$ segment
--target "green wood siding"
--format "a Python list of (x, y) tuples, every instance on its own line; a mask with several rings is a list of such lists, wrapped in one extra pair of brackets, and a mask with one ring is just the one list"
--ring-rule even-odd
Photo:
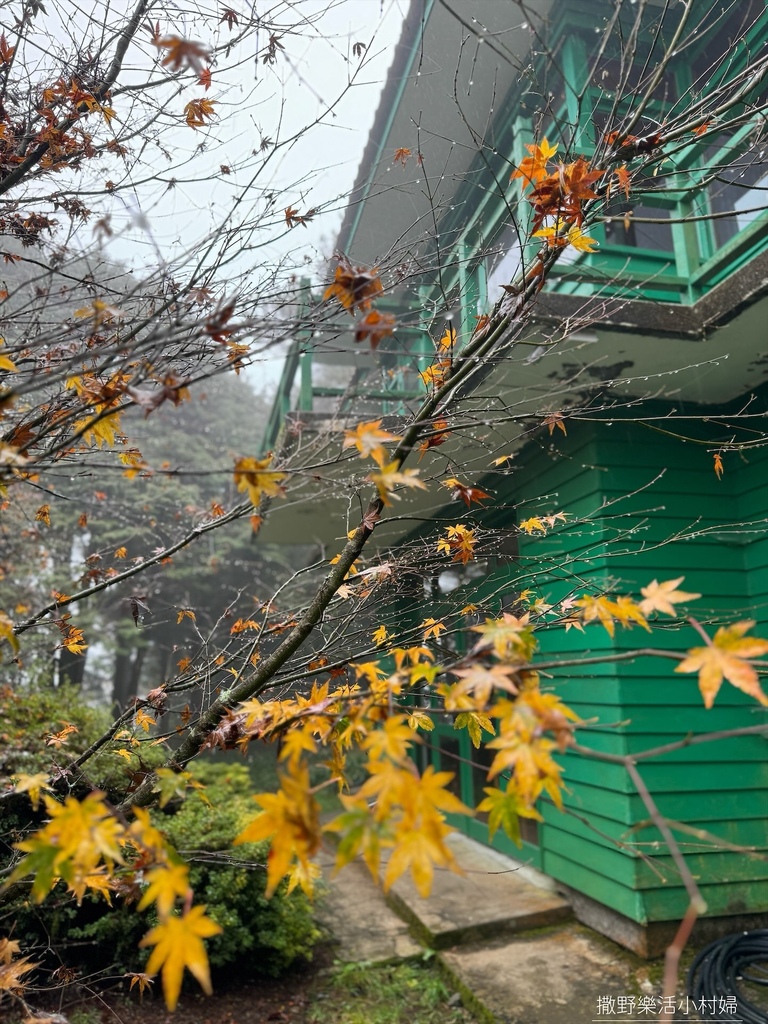
[[(727, 458), (727, 472), (720, 481), (713, 474), (711, 453), (705, 446), (677, 443), (639, 425), (617, 421), (613, 424), (569, 425), (569, 437), (555, 439), (561, 458), (532, 445), (523, 455), (513, 485), (520, 518), (563, 510), (592, 520), (562, 527), (545, 538), (521, 537), (519, 567), (523, 581), (530, 575), (544, 598), (553, 603), (591, 583), (612, 582), (618, 592), (637, 594), (650, 580), (685, 576), (684, 589), (705, 595), (690, 608), (712, 633), (717, 623), (751, 616), (764, 626), (768, 618), (768, 541), (764, 531), (768, 500), (768, 456), (763, 452)], [(632, 829), (649, 818), (624, 768), (566, 753), (563, 757), (567, 815), (547, 805), (540, 831), (541, 866), (548, 874), (641, 923), (681, 917), (688, 899), (656, 828)], [(704, 708), (695, 675), (674, 673), (674, 663), (647, 657), (628, 662), (554, 671), (553, 686), (584, 719), (624, 723), (618, 730), (589, 726), (579, 732), (581, 744), (624, 756), (686, 735), (750, 725), (766, 719), (754, 701), (725, 682), (711, 711)], [(768, 741), (754, 736), (686, 748), (639, 764), (639, 770), (665, 816), (764, 853), (768, 848)], [(678, 832), (678, 838), (709, 905), (710, 915), (768, 910), (768, 869), (765, 862), (740, 852), (718, 849), (710, 838)], [(642, 629), (618, 630), (613, 639), (596, 623), (582, 633), (551, 628), (538, 631), (542, 654), (547, 660), (633, 649), (646, 643)], [(702, 643), (692, 626), (654, 630), (653, 647), (679, 650)], [(550, 496), (527, 505), (525, 494)], [(653, 859), (651, 867), (633, 847)]]

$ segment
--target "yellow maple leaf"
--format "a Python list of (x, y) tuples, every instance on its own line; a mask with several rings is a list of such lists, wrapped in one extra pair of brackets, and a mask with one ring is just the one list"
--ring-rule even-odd
[(676, 588), (683, 582), (685, 577), (681, 577), (659, 583), (655, 579), (646, 587), (640, 588), (644, 599), (638, 604), (643, 615), (647, 616), (654, 611), (674, 616), (677, 614), (674, 604), (692, 601), (700, 598), (702, 594), (684, 592)]
[(533, 535), (535, 531), (546, 535), (547, 529), (541, 517), (531, 517), (519, 523), (519, 529), (529, 535)]
[(481, 634), (481, 639), (475, 646), (475, 650), (482, 650), (492, 648), (497, 657), (502, 661), (511, 662), (528, 661), (534, 652), (536, 644), (530, 623), (530, 617), (527, 612), (519, 618), (505, 611), (500, 618), (494, 619), (486, 618), (483, 624), (471, 627), (473, 631)]
[(495, 690), (500, 690), (512, 694), (517, 694), (519, 687), (511, 680), (514, 673), (513, 667), (509, 665), (495, 664), (490, 666), (486, 666), (480, 663), (475, 663), (469, 668), (461, 670), (456, 670), (454, 674), (462, 681), (459, 685), (453, 687), (452, 697), (454, 701), (459, 694), (472, 694), (481, 707), (487, 704)]
[(617, 609), (615, 603), (603, 594), (597, 597), (586, 595), (573, 602), (573, 606), (580, 609), (582, 622), (587, 623), (593, 621), (599, 621), (612, 638), (615, 634), (615, 624), (614, 620)]
[(540, 229), (534, 232), (532, 237), (539, 237), (545, 239), (550, 249), (563, 248), (569, 244), (569, 239), (560, 229), (553, 226), (549, 226)]
[(189, 889), (189, 868), (184, 864), (161, 864), (154, 868), (147, 874), (146, 879), (148, 886), (137, 906), (137, 910), (143, 910), (155, 902), (158, 915), (161, 920), (167, 920), (175, 904), (177, 898), (185, 898)]
[(318, 850), (320, 839), (319, 809), (310, 787), (307, 765), (289, 765), (287, 774), (280, 776), (280, 788), (277, 793), (258, 793), (254, 798), (263, 810), (234, 840), (235, 845), (271, 838), (272, 842), (267, 864), (267, 887), (265, 893), (266, 898), (270, 898), (283, 878), (289, 873), (294, 860), (307, 863)]
[(675, 672), (698, 672), (700, 689), (707, 709), (711, 709), (724, 677), (734, 686), (758, 700), (761, 705), (768, 706), (768, 698), (761, 688), (757, 673), (746, 659), (758, 657), (768, 653), (768, 640), (743, 635), (756, 625), (754, 620), (743, 620), (718, 629), (708, 646), (695, 648), (688, 651), (688, 657), (676, 667)]
[(75, 627), (70, 627), (66, 635), (61, 644), (61, 648), (66, 648), (70, 653), (81, 656), (88, 646), (84, 639), (84, 633), (82, 629)]
[(150, 726), (156, 724), (156, 719), (150, 714), (143, 709), (138, 709), (134, 717), (135, 725), (142, 728), (146, 734), (149, 730)]
[(237, 460), (234, 470), (234, 479), (237, 485), (237, 490), (243, 492), (247, 491), (251, 503), (255, 506), (259, 505), (263, 496), (274, 497), (285, 495), (285, 491), (280, 482), (286, 478), (287, 474), (280, 472), (268, 472), (273, 458), (271, 454), (260, 460), (250, 457), (245, 457)]
[(441, 352), (451, 352), (456, 342), (456, 329), (450, 325), (447, 326), (443, 335), (437, 343), (438, 350)]
[(488, 814), (489, 837), (492, 841), (497, 828), (502, 827), (507, 835), (519, 848), (522, 844), (518, 817), (524, 817), (542, 821), (542, 817), (536, 809), (527, 805), (520, 795), (511, 787), (504, 791), (495, 787), (487, 787), (482, 791), (487, 795), (478, 806), (477, 810)]
[(287, 877), (286, 896), (290, 894), (298, 885), (309, 898), (313, 896), (316, 884), (322, 875), (322, 868), (314, 861), (296, 861), (291, 865)]
[(44, 790), (52, 791), (49, 782), (49, 778), (46, 772), (39, 772), (32, 774), (25, 774), (21, 773), (16, 776), (14, 788), (17, 793), (28, 793), (29, 797), (34, 809), (37, 810), (41, 797), (41, 791)]
[(379, 760), (386, 758), (395, 763), (408, 763), (408, 752), (413, 741), (412, 730), (408, 727), (406, 715), (392, 715), (387, 718), (382, 727), (374, 730), (365, 737), (361, 744), (362, 748), (368, 752), (370, 761)]
[(484, 730), (494, 735), (496, 731), (493, 724), (486, 714), (479, 712), (463, 712), (456, 716), (454, 723), (454, 729), (459, 730), (466, 728), (475, 749), (480, 748), (482, 737), (482, 731)]
[(93, 318), (96, 328), (106, 322), (123, 317), (125, 314), (122, 310), (99, 299), (94, 299), (91, 305), (75, 310), (74, 317), (78, 319)]
[(532, 806), (544, 790), (558, 807), (562, 807), (561, 782), (561, 767), (552, 759), (551, 752), (555, 747), (554, 741), (538, 736), (528, 736), (524, 734), (503, 732), (500, 736), (488, 741), (487, 747), (498, 749), (487, 777), (492, 779), (502, 772), (509, 771), (512, 775), (507, 787), (514, 789), (528, 806)]
[(568, 229), (567, 241), (576, 249), (581, 252), (592, 253), (596, 252), (598, 243), (597, 240), (586, 235), (576, 224)]
[(423, 638), (425, 641), (431, 637), (438, 639), (441, 633), (448, 629), (446, 624), (437, 620), (432, 617), (426, 617), (420, 624), (420, 628), (424, 629)]
[(442, 386), (445, 381), (452, 364), (451, 359), (442, 359), (432, 364), (423, 371), (419, 371), (419, 375), (427, 389), (431, 388), (436, 389)]
[(13, 960), (13, 955), (19, 952), (19, 945), (16, 941), (3, 938), (0, 942), (0, 994), (4, 991), (17, 995), (22, 992), (26, 984), (21, 978), (25, 974), (40, 965), (36, 962), (30, 961), (29, 957)]
[(46, 794), (43, 798), (50, 820), (28, 838), (15, 846), (27, 855), (10, 875), (10, 881), (30, 875), (34, 877), (31, 893), (34, 902), (41, 902), (60, 877), (80, 900), (89, 884), (89, 877), (96, 875), (102, 862), (109, 867), (124, 862), (121, 845), (125, 835), (125, 828), (110, 812), (104, 803), (104, 794), (95, 790), (81, 801), (69, 796), (62, 805)]
[(380, 646), (387, 642), (390, 639), (390, 635), (385, 625), (381, 625), (372, 633), (372, 638), (376, 645)]
[(453, 562), (460, 562), (465, 565), (475, 557), (475, 548), (478, 542), (476, 532), (461, 523), (454, 526), (446, 527), (446, 537), (441, 537), (437, 542), (437, 550), (442, 553), (451, 554)]
[(278, 759), (288, 761), (290, 766), (294, 768), (298, 766), (304, 752), (314, 754), (317, 750), (317, 745), (312, 737), (311, 733), (316, 727), (313, 722), (308, 722), (304, 728), (296, 726), (288, 731), (283, 739)]
[(381, 777), (387, 785), (379, 787), (379, 799), (384, 801), (391, 828), (394, 820), (394, 833), (391, 843), (393, 848), (384, 879), (384, 889), (388, 889), (408, 868), (420, 893), (425, 898), (430, 892), (434, 865), (445, 866), (458, 871), (454, 858), (444, 839), (452, 830), (445, 822), (443, 812), (470, 815), (474, 812), (465, 805), (447, 788), (455, 777), (453, 772), (437, 772), (429, 765), (420, 777), (413, 766), (400, 768), (390, 764), (381, 766)]
[(397, 486), (413, 488), (426, 489), (426, 485), (418, 477), (419, 470), (415, 469), (400, 470), (400, 464), (396, 459), (391, 462), (380, 465), (380, 471), (371, 473), (367, 477), (375, 486), (384, 505), (392, 505), (391, 498), (398, 497), (392, 493)]
[(19, 642), (14, 630), (14, 625), (13, 621), (4, 610), (0, 610), (0, 642), (7, 640), (15, 654), (19, 651)]
[(105, 445), (109, 447), (113, 446), (120, 432), (120, 421), (121, 415), (119, 411), (104, 415), (101, 409), (97, 405), (96, 416), (77, 420), (72, 427), (77, 435), (81, 435), (84, 443), (90, 445), (96, 445), (100, 448)]
[(12, 958), (20, 953), (20, 945), (18, 941), (5, 938), (0, 939), (0, 963), (7, 964), (11, 962)]
[(422, 729), (425, 731), (432, 731), (434, 728), (434, 722), (431, 716), (424, 711), (418, 710), (408, 714), (408, 726), (413, 730)]
[(181, 917), (172, 916), (149, 931), (141, 941), (140, 946), (155, 946), (146, 965), (146, 973), (152, 975), (161, 970), (164, 996), (167, 1008), (172, 1012), (177, 1005), (185, 966), (192, 973), (206, 993), (210, 995), (212, 991), (208, 959), (202, 939), (222, 933), (222, 928), (205, 915), (205, 905), (192, 908)]
[(358, 424), (353, 430), (346, 430), (343, 445), (344, 450), (351, 447), (356, 448), (362, 457), (372, 456), (381, 466), (385, 459), (386, 454), (383, 444), (387, 442), (395, 442), (402, 439), (400, 435), (396, 435), (380, 428), (382, 419)]
[(625, 628), (630, 628), (633, 622), (638, 624), (650, 632), (650, 628), (639, 606), (631, 597), (624, 595), (620, 595), (615, 600), (613, 604), (615, 617)]

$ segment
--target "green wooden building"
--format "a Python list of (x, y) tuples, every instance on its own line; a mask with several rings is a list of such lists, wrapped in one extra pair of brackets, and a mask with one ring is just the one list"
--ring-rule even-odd
[[(705, 595), (694, 610), (707, 624), (751, 617), (768, 636), (768, 449), (760, 446), (768, 407), (768, 170), (764, 80), (744, 96), (741, 122), (713, 141), (690, 139), (678, 148), (665, 190), (650, 187), (632, 206), (617, 197), (614, 216), (595, 229), (600, 251), (558, 263), (525, 334), (509, 357), (475, 384), (461, 407), (466, 423), (460, 442), (461, 471), (496, 498), (482, 524), (508, 533), (508, 547), (474, 576), (451, 584), (506, 608), (529, 586), (550, 604), (593, 585), (634, 593), (651, 580), (685, 576), (684, 589)], [(538, 0), (525, 6), (529, 20), (508, 0), (471, 0), (458, 5), (413, 0), (337, 244), (356, 263), (402, 265), (404, 282), (386, 298), (402, 327), (373, 354), (337, 331), (330, 347), (320, 331), (296, 338), (288, 359), (263, 448), (278, 448), (298, 422), (315, 431), (338, 429), (340, 419), (405, 414), (424, 392), (417, 374), (429, 364), (446, 316), (459, 330), (459, 346), (520, 264), (509, 204), (517, 205), (520, 187), (507, 181), (529, 141), (547, 136), (588, 157), (617, 103), (617, 79), (628, 72), (610, 43), (597, 53), (603, 27), (618, 9), (606, 0)], [(579, 917), (644, 955), (657, 953), (688, 904), (680, 878), (628, 775), (622, 767), (565, 754), (566, 815), (545, 802), (543, 823), (526, 825), (522, 852), (498, 835), (497, 847), (530, 863), (567, 889)], [(765, 734), (688, 747), (642, 763), (639, 770), (663, 814), (682, 824), (678, 838), (709, 906), (707, 918), (725, 929), (768, 913), (768, 753)], [(756, 724), (766, 719), (754, 701), (725, 684), (708, 712), (692, 676), (675, 674), (673, 661), (641, 657), (553, 671), (548, 682), (589, 724), (578, 734), (586, 746), (625, 755), (693, 734)], [(768, 49), (765, 3), (742, 0), (723, 21), (721, 3), (694, 4), (698, 29), (655, 93), (647, 116), (662, 121)], [(432, 760), (456, 772), (456, 789), (470, 805), (481, 799), (486, 772), (468, 738), (446, 722), (433, 733)], [(635, 649), (638, 631), (540, 630), (540, 648), (547, 661)], [(649, 0), (625, 87), (631, 89), (654, 59), (666, 6)], [(413, 522), (456, 513), (438, 507), (433, 493), (403, 502), (413, 521), (382, 527), (381, 543), (397, 546), (427, 530)], [(573, 519), (542, 537), (514, 530), (520, 520), (565, 510)], [(654, 632), (652, 645), (680, 650), (698, 643), (691, 627)], [(308, 510), (329, 538), (344, 535), (331, 502)], [(301, 527), (299, 509), (267, 525), (267, 539), (286, 540)], [(744, 444), (723, 454), (724, 474), (715, 476), (713, 458), (736, 431)], [(395, 163), (393, 153), (401, 147), (424, 153), (424, 165)], [(482, 819), (456, 823), (476, 839), (489, 841)], [(543, 429), (543, 417), (562, 414), (567, 431)], [(619, 4), (632, 28), (636, 7)]]

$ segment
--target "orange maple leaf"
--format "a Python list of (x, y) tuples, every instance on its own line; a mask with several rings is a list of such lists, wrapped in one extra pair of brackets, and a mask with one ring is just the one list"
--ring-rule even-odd
[(191, 100), (184, 108), (185, 118), (187, 125), (195, 130), (199, 127), (204, 127), (207, 119), (212, 119), (215, 115), (213, 108), (216, 102), (205, 98), (195, 100)]
[(384, 291), (383, 286), (378, 275), (378, 268), (367, 269), (363, 267), (353, 266), (344, 259), (336, 268), (334, 280), (325, 290), (323, 297), (323, 302), (335, 297), (343, 307), (352, 314), (356, 306), (363, 313), (371, 308), (371, 300)]
[(526, 144), (526, 148), (531, 155), (522, 160), (520, 165), (511, 173), (510, 180), (520, 177), (524, 188), (537, 183), (548, 176), (546, 166), (549, 159), (557, 152), (558, 144), (551, 146), (545, 136), (540, 144)]
[(45, 523), (45, 525), (49, 526), (51, 525), (50, 518), (50, 504), (43, 504), (37, 509), (34, 520)]
[(439, 539), (437, 543), (437, 551), (453, 555), (452, 560), (466, 565), (470, 561), (474, 559), (474, 550), (478, 542), (475, 531), (462, 524), (446, 527), (446, 536)]
[(10, 64), (15, 52), (15, 48), (9, 44), (4, 33), (0, 35), (0, 63), (5, 64)]
[(211, 59), (208, 50), (200, 43), (175, 36), (167, 36), (153, 39), (153, 44), (160, 49), (167, 49), (168, 52), (160, 64), (168, 67), (174, 72), (181, 70), (184, 65), (188, 66), (198, 77), (202, 75), (204, 68), (202, 62)]
[(617, 179), (619, 187), (623, 190), (627, 198), (629, 198), (630, 187), (631, 183), (631, 177), (630, 173), (627, 169), (626, 165), (622, 165), (614, 170), (614, 175)]
[(567, 432), (562, 415), (558, 412), (553, 412), (548, 415), (543, 422), (543, 425), (548, 427), (549, 435), (552, 436), (555, 428), (559, 429), (563, 434), (567, 436)]
[(451, 490), (453, 500), (462, 500), (468, 508), (473, 503), (481, 503), (482, 499), (491, 497), (488, 493), (477, 487), (464, 484), (456, 478), (449, 478), (441, 482), (441, 485)]
[(381, 340), (385, 337), (392, 335), (397, 323), (395, 315), (380, 312), (372, 309), (357, 325), (355, 333), (355, 342), (361, 342), (368, 339), (372, 350), (376, 350)]
[(435, 419), (432, 424), (432, 429), (434, 432), (424, 439), (419, 446), (420, 456), (420, 460), (429, 449), (443, 444), (451, 434), (447, 429), (449, 425), (447, 420), (443, 419)]

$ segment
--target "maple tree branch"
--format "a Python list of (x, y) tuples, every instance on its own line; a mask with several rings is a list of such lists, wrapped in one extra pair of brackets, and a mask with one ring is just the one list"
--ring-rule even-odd
[(139, 573), (171, 556), (199, 537), (225, 524), (242, 517), (251, 511), (251, 503), (242, 503), (224, 515), (201, 524), (193, 529), (181, 539), (120, 573), (102, 580), (71, 595), (67, 595), (46, 605), (30, 618), (14, 626), (14, 633), (18, 635), (33, 627), (48, 615), (70, 605), (111, 587)]
[(704, 913), (707, 907), (696, 882), (689, 869), (665, 818), (660, 812), (651, 794), (639, 773), (632, 757), (626, 757), (624, 761), (625, 766), (654, 824), (662, 835), (667, 845), (669, 851), (679, 871), (691, 903), (696, 909), (696, 913)]
[[(260, 693), (312, 633), (354, 563), (360, 555), (384, 509), (382, 497), (377, 494), (370, 499), (365, 515), (296, 625), (274, 651), (257, 666), (253, 674), (221, 692), (186, 735), (165, 766), (179, 769), (198, 754), (207, 736), (231, 707)], [(494, 306), (486, 326), (456, 354), (441, 383), (422, 402), (393, 452), (391, 461), (400, 468), (409, 456), (425, 428), (431, 428), (431, 421), (435, 414), (488, 357), (503, 350), (509, 329), (514, 324), (521, 325), (563, 249), (542, 247), (534, 259), (535, 274), (529, 269), (523, 269)], [(146, 805), (152, 801), (153, 775), (148, 775), (132, 795), (127, 796), (121, 806)], [(606, 158), (609, 164), (627, 159), (627, 147), (619, 147)], [(667, 61), (662, 61), (644, 95), (649, 97), (662, 74)], [(679, 39), (690, 12), (691, 3), (687, 1), (674, 38)], [(639, 656), (636, 652), (625, 652), (609, 660), (624, 660)], [(627, 132), (642, 114), (642, 104), (630, 122)], [(673, 652), (654, 652), (663, 657), (682, 658)], [(577, 659), (580, 664), (595, 663), (606, 659)], [(666, 52), (667, 60), (675, 45), (674, 40)], [(738, 101), (732, 97), (731, 105)]]
[[(631, 756), (632, 761), (646, 760), (695, 745), (727, 739), (753, 735), (762, 735), (768, 733), (768, 723), (687, 736), (679, 741), (674, 741), (638, 752), (634, 752)], [(593, 759), (615, 764), (624, 765), (627, 759), (626, 755), (613, 754), (575, 743), (569, 744), (569, 750)], [(533, 664), (534, 668), (538, 669), (539, 665)]]
[[(121, 71), (123, 61), (129, 45), (139, 28), (142, 20), (147, 12), (153, 5), (156, 0), (140, 0), (120, 35), (112, 62), (102, 83), (92, 94), (98, 101), (102, 100)], [(43, 157), (50, 147), (50, 142), (42, 142), (36, 146), (24, 160), (0, 182), (0, 196), (8, 191), (21, 181), (27, 174)], [(65, 132), (80, 120), (80, 114), (63, 118), (56, 126), (58, 131)]]
[(671, 944), (667, 948), (665, 952), (665, 962), (663, 980), (663, 1003), (660, 1020), (667, 1020), (671, 1021), (675, 1019), (675, 998), (677, 991), (680, 957), (687, 943), (699, 914), (704, 912), (706, 906), (702, 909), (700, 904), (695, 901), (691, 900)]
[(561, 667), (574, 667), (632, 660), (643, 656), (658, 657), (682, 661), (687, 656), (681, 653), (662, 649), (650, 648), (640, 648), (630, 651), (580, 658), (565, 659), (558, 661), (537, 662), (535, 667), (539, 670), (546, 670)]

